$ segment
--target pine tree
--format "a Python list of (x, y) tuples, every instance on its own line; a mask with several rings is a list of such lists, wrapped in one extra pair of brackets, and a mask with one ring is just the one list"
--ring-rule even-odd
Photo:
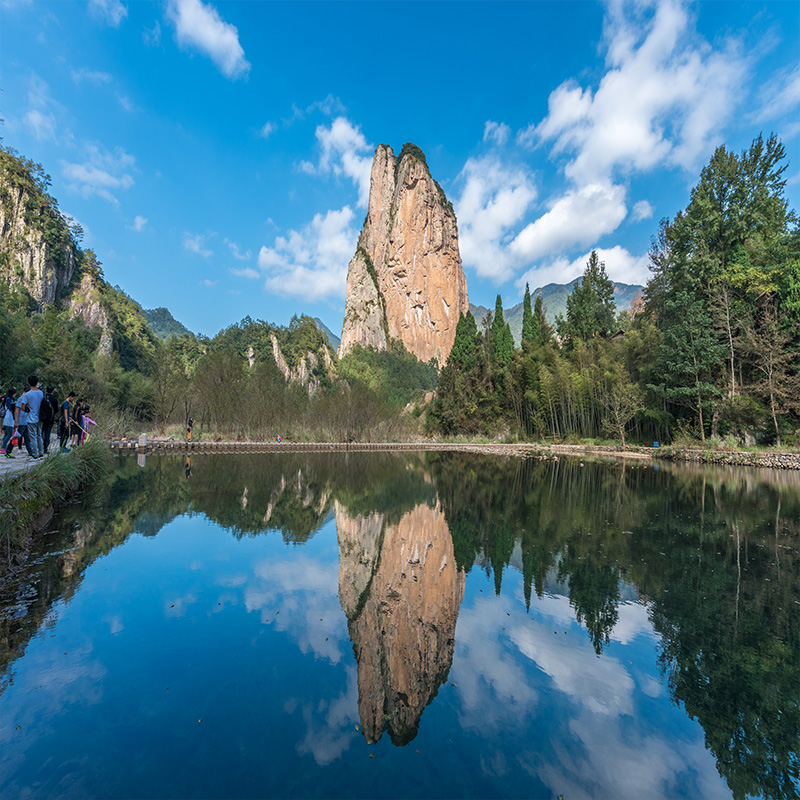
[(538, 321), (533, 314), (529, 286), (526, 282), (526, 288), (523, 303), (523, 315), (521, 341), (533, 344), (538, 337)]
[(534, 324), (537, 335), (538, 342), (542, 344), (547, 343), (551, 339), (553, 332), (552, 328), (547, 321), (541, 296), (537, 296), (534, 306)]
[(576, 284), (567, 301), (566, 318), (560, 325), (559, 332), (571, 345), (580, 340), (586, 342), (596, 336), (605, 337), (611, 333), (614, 327), (615, 315), (614, 291), (613, 284), (606, 274), (604, 262), (599, 260), (596, 251), (592, 251), (580, 282)]
[(501, 296), (497, 294), (495, 310), (492, 323), (491, 334), (491, 344), (493, 360), (496, 366), (502, 366), (505, 334), (505, 328), (506, 324), (504, 318)]

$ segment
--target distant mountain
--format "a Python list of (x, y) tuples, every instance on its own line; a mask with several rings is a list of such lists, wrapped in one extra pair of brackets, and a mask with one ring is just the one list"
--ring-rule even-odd
[(340, 337), (336, 336), (319, 318), (313, 318), (315, 323), (320, 331), (325, 334), (334, 350), (337, 351), (340, 343)]
[[(533, 304), (537, 296), (541, 296), (547, 320), (553, 325), (558, 314), (565, 316), (567, 298), (580, 278), (576, 278), (568, 284), (558, 284), (552, 283), (534, 290), (531, 294)], [(617, 312), (629, 309), (637, 293), (643, 290), (644, 286), (614, 282), (614, 296)], [(515, 344), (519, 346), (521, 339), (523, 307), (522, 302), (509, 309), (504, 309), (504, 318), (509, 323)], [(486, 307), (470, 304), (470, 310), (479, 326), (488, 311), (495, 311)]]
[(167, 308), (161, 307), (154, 309), (144, 309), (145, 318), (150, 329), (156, 336), (163, 340), (173, 336), (193, 335), (191, 331), (173, 317), (171, 313)]

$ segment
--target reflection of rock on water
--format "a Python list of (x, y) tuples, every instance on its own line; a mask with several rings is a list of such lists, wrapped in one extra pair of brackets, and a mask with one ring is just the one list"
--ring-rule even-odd
[(452, 540), (445, 517), (438, 504), (433, 508), (424, 504), (405, 514), (396, 525), (384, 524), (383, 514), (352, 517), (338, 503), (336, 507), (340, 560), (339, 589), (342, 606), (349, 620), (349, 630), (358, 664), (359, 712), (365, 737), (370, 742), (377, 741), (387, 728), (394, 744), (405, 745), (415, 737), (421, 715), (447, 677), (452, 662), (456, 622), (464, 591), (465, 573), (457, 570)]

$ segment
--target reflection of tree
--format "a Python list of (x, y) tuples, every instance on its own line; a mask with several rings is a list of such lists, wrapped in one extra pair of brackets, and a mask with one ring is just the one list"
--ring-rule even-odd
[(428, 459), (452, 533), (459, 563), (469, 568), (478, 560), (493, 567), (499, 588), (498, 565), (509, 563), (509, 538), (521, 546), (521, 564), (527, 601), (533, 588), (541, 595), (548, 573), (569, 584), (570, 601), (597, 651), (607, 644), (617, 617), (620, 579), (633, 583), (650, 601), (652, 623), (661, 635), (660, 660), (672, 697), (703, 725), (707, 744), (735, 796), (798, 797), (797, 778), (800, 767), (800, 626), (797, 609), (800, 604), (800, 484), (796, 474), (735, 470), (629, 467), (569, 462), (524, 462), (436, 454)]
[(394, 744), (404, 746), (416, 736), (421, 715), (447, 677), (453, 659), (455, 626), (464, 588), (465, 573), (457, 567), (447, 523), (439, 507), (421, 504), (392, 524), (383, 520), (382, 515), (352, 516), (343, 508), (337, 506), (337, 528), (340, 550), (339, 592), (358, 664), (359, 712), (365, 738), (370, 742), (376, 742), (387, 728)]

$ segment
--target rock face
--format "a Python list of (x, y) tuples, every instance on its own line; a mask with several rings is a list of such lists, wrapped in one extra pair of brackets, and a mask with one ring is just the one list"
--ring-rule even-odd
[(310, 395), (314, 394), (320, 386), (319, 370), (321, 363), (330, 375), (334, 368), (332, 359), (326, 347), (321, 349), (320, 355), (310, 350), (302, 357), (297, 365), (293, 369), (288, 365), (285, 359), (276, 336), (273, 332), (270, 336), (275, 363), (287, 381), (297, 382), (306, 387)]
[[(41, 197), (35, 197), (10, 176), (9, 168), (15, 160), (3, 151), (0, 155), (0, 274), (10, 287), (19, 286), (25, 289), (38, 304), (40, 309), (58, 299), (68, 286), (75, 270), (75, 248), (69, 243), (64, 224)], [(48, 242), (45, 229), (55, 231), (52, 244)]]
[(87, 328), (101, 327), (102, 332), (100, 342), (98, 346), (98, 352), (105, 355), (110, 355), (113, 349), (113, 340), (110, 330), (110, 323), (107, 312), (103, 307), (100, 295), (100, 289), (96, 279), (90, 274), (84, 274), (79, 285), (70, 296), (68, 303), (71, 315), (82, 319)]
[(456, 622), (464, 591), (465, 573), (456, 567), (451, 535), (441, 508), (422, 504), (404, 515), (396, 525), (385, 524), (382, 514), (374, 514), (367, 517), (351, 517), (338, 503), (336, 509), (340, 556), (339, 591), (358, 665), (359, 713), (364, 735), (368, 742), (376, 742), (387, 728), (395, 745), (405, 745), (416, 736), (421, 715), (447, 677), (452, 663)]
[(376, 150), (372, 167), (368, 214), (358, 242), (357, 250), (348, 268), (346, 307), (339, 356), (347, 354), (355, 344), (386, 350), (391, 339), (397, 339), (420, 360), (427, 361), (435, 357), (441, 364), (445, 363), (452, 347), (460, 314), (469, 311), (467, 288), (459, 253), (457, 224), (454, 212), (442, 189), (431, 176), (423, 153), (417, 146), (406, 144), (397, 160), (390, 146), (381, 144)]

